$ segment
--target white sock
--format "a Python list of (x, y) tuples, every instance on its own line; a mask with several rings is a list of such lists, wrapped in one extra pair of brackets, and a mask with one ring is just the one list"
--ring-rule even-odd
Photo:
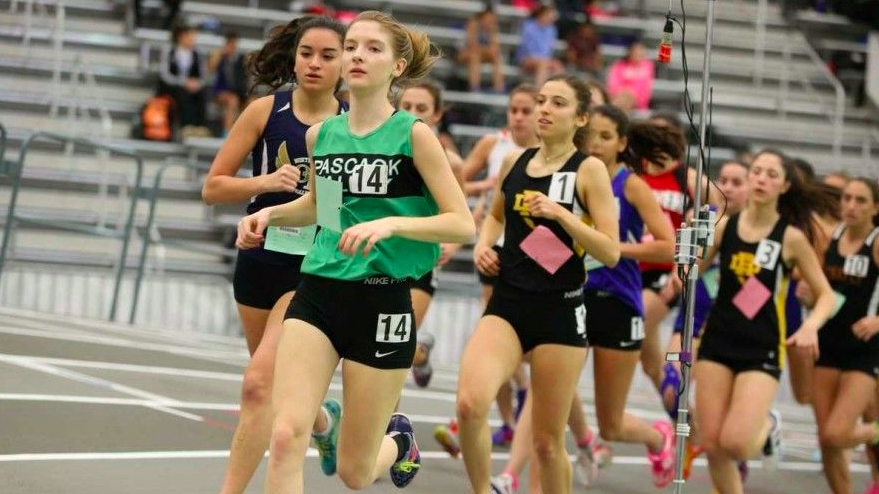
[(327, 424), (325, 430), (318, 432), (316, 429), (313, 433), (314, 436), (321, 437), (325, 437), (329, 432), (332, 428), (334, 424), (334, 420), (332, 416), (325, 407), (321, 406), (320, 410), (324, 415), (326, 419)]

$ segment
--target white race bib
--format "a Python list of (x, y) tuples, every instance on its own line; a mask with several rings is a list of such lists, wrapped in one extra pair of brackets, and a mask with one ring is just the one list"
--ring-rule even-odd
[(383, 165), (373, 164), (365, 164), (356, 167), (349, 177), (349, 189), (352, 193), (357, 194), (387, 195), (389, 179), (388, 167)]
[(380, 313), (378, 319), (377, 324), (376, 341), (382, 343), (404, 343), (409, 341), (411, 337), (413, 324), (411, 314), (407, 313), (399, 314), (384, 314)]
[(560, 203), (572, 203), (575, 189), (576, 172), (557, 172), (552, 175), (548, 196), (552, 201)]
[(754, 263), (762, 268), (772, 271), (776, 267), (782, 248), (780, 243), (772, 240), (762, 239), (759, 244), (755, 254)]
[(868, 256), (860, 255), (852, 255), (845, 258), (843, 271), (845, 275), (850, 276), (865, 278), (869, 272), (870, 259)]

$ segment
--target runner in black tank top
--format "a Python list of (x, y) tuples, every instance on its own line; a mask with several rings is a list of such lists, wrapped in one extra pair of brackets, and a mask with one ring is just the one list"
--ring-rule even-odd
[[(743, 241), (738, 234), (739, 215), (733, 215), (729, 219), (724, 230), (720, 252), (720, 281), (717, 299), (710, 312), (700, 347), (700, 358), (720, 363), (737, 373), (749, 371), (763, 371), (777, 379), (785, 362), (786, 340), (784, 309), (791, 268), (783, 262), (780, 254), (785, 231), (788, 225), (783, 219), (779, 219), (766, 238), (757, 243)], [(754, 316), (748, 317), (734, 303), (735, 297), (753, 277), (771, 294)], [(760, 287), (753, 288), (749, 285), (746, 290), (755, 291)]]
[[(557, 221), (532, 216), (525, 205), (526, 198), (538, 192), (546, 195), (579, 218), (583, 218), (589, 213), (576, 192), (577, 171), (586, 157), (581, 151), (575, 151), (559, 170), (550, 175), (537, 177), (528, 174), (527, 165), (537, 154), (540, 148), (533, 148), (523, 151), (501, 184), (501, 190), (504, 195), (504, 211), (517, 214), (508, 217), (504, 224), (505, 245), (500, 249), (500, 263), (502, 267), (499, 280), (505, 287), (531, 293), (555, 293), (581, 290), (585, 280), (585, 270), (582, 260), (583, 250), (577, 246), (570, 234)], [(540, 226), (546, 228), (565, 245), (578, 251), (552, 273), (549, 272), (522, 250), (521, 243)], [(523, 341), (523, 346), (526, 352), (534, 347)], [(568, 296), (577, 300), (579, 296)]]
[[(500, 275), (487, 308), (465, 350), (461, 363), (457, 410), (462, 451), (474, 492), (487, 493), (491, 488), (490, 444), (487, 421), (488, 409), (502, 384), (508, 380), (527, 353), (531, 357), (533, 428), (542, 489), (546, 492), (571, 492), (571, 474), (564, 448), (564, 426), (585, 355), (586, 324), (581, 292), (586, 273), (581, 260), (585, 252), (607, 265), (615, 265), (619, 258), (618, 229), (610, 181), (604, 165), (596, 158), (584, 158), (574, 147), (574, 134), (588, 123), (589, 87), (575, 77), (557, 76), (544, 83), (538, 98), (538, 131), (544, 146), (509, 155), (505, 160), (490, 215), (485, 220), (474, 253), (477, 268), (485, 275)], [(506, 239), (499, 255), (493, 248), (503, 231)], [(586, 211), (591, 211), (595, 228), (587, 224)]]
[[(492, 197), (504, 157), (511, 152), (540, 145), (537, 133), (536, 98), (539, 89), (525, 82), (508, 92), (508, 105), (506, 109), (506, 126), (496, 133), (483, 136), (474, 145), (467, 154), (464, 164), (465, 193), (473, 198), (470, 203), (478, 229), (492, 204)], [(512, 379), (500, 388), (496, 401), (502, 424), (492, 435), (492, 443), (496, 446), (511, 446), (516, 421), (522, 410), (529, 382), (523, 363), (514, 374)], [(447, 451), (459, 451), (454, 432), (457, 428), (456, 422), (447, 429), (439, 426), (434, 435)], [(481, 286), (481, 303), (483, 310), (491, 296), (496, 277), (488, 276), (476, 270)], [(474, 180), (485, 171), (485, 179)], [(514, 410), (513, 403), (514, 389), (517, 403)], [(502, 237), (495, 249), (499, 250), (503, 241)]]
[[(714, 484), (720, 494), (741, 494), (743, 484), (735, 461), (749, 460), (762, 451), (771, 461), (780, 447), (781, 416), (770, 407), (776, 393), (785, 347), (795, 345), (818, 356), (818, 330), (828, 318), (833, 308), (833, 295), (809, 239), (812, 234), (811, 209), (828, 198), (800, 176), (782, 154), (774, 151), (764, 151), (757, 154), (748, 173), (749, 198), (742, 212), (720, 222), (711, 247), (699, 267), (704, 271), (720, 253), (720, 288), (707, 322), (694, 371), (698, 381), (695, 413)], [(797, 268), (817, 299), (814, 309), (794, 334), (785, 341), (784, 300), (788, 275), (793, 268)]]
[[(250, 213), (295, 199), (307, 191), (309, 160), (305, 144), (305, 134), (308, 127), (342, 111), (344, 107), (334, 96), (340, 78), (343, 26), (329, 19), (304, 17), (277, 28), (262, 50), (250, 61), (250, 69), (257, 83), (275, 90), (289, 83), (295, 84), (293, 91), (285, 90), (253, 101), (239, 117), (215, 159), (203, 190), (203, 197), (208, 204), (249, 202), (247, 209)], [(238, 494), (244, 491), (263, 457), (268, 446), (272, 417), (272, 379), (283, 314), (298, 284), (303, 251), (308, 247), (308, 236), (303, 234), (294, 254), (273, 251), (261, 246), (249, 251), (240, 251), (236, 265), (233, 286), (244, 333), (252, 359), (244, 374), (240, 418), (231, 447), (230, 458), (221, 492), (225, 494)], [(338, 416), (338, 404), (330, 403), (328, 414), (318, 413), (314, 426), (316, 430), (326, 429), (328, 416)], [(237, 170), (251, 151), (253, 162), (253, 178), (236, 178)], [(331, 448), (322, 448), (322, 469), (334, 465), (335, 451)], [(275, 229), (274, 233), (284, 237), (293, 230)]]
[(840, 226), (834, 235), (824, 258), (824, 270), (835, 292), (843, 297), (837, 296), (838, 302), (842, 304), (835, 316), (826, 323), (819, 335), (821, 355), (815, 365), (845, 371), (860, 371), (874, 378), (879, 377), (879, 338), (875, 327), (879, 327), (879, 320), (873, 320), (879, 312), (879, 271), (874, 256), (876, 239), (879, 234), (879, 228), (874, 228), (855, 253), (844, 256), (840, 253), (840, 237), (846, 233), (846, 226)]
[[(879, 227), (875, 227), (874, 218), (879, 211), (879, 187), (874, 180), (859, 178), (849, 182), (843, 190), (841, 204), (844, 223), (837, 228), (825, 253), (823, 269), (836, 293), (838, 310), (819, 332), (821, 354), (812, 375), (812, 404), (818, 426), (825, 476), (833, 492), (848, 493), (853, 491), (845, 450), (864, 444), (873, 451), (874, 465), (879, 451), (879, 425), (875, 422), (859, 423), (858, 419), (869, 407), (879, 375), (879, 262)], [(806, 304), (811, 295), (800, 290)]]

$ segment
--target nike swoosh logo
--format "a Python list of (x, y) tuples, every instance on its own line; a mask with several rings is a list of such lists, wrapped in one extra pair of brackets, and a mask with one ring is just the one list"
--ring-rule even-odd
[(620, 346), (626, 348), (624, 347), (629, 347), (634, 345), (638, 343), (637, 341), (625, 341), (620, 343)]
[(276, 112), (276, 113), (280, 113), (284, 111), (289, 109), (291, 105), (289, 104), (291, 103), (287, 103), (287, 104), (277, 111)]
[(397, 350), (396, 350), (385, 353), (382, 353), (378, 351), (375, 352), (375, 357), (377, 358), (381, 358), (392, 354), (397, 352)]

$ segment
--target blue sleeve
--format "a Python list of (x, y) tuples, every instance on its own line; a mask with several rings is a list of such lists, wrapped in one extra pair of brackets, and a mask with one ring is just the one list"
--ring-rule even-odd
[(527, 19), (523, 24), (520, 36), (519, 47), (517, 53), (517, 60), (520, 62), (526, 58), (539, 54), (540, 50), (540, 33), (537, 31), (535, 22)]

